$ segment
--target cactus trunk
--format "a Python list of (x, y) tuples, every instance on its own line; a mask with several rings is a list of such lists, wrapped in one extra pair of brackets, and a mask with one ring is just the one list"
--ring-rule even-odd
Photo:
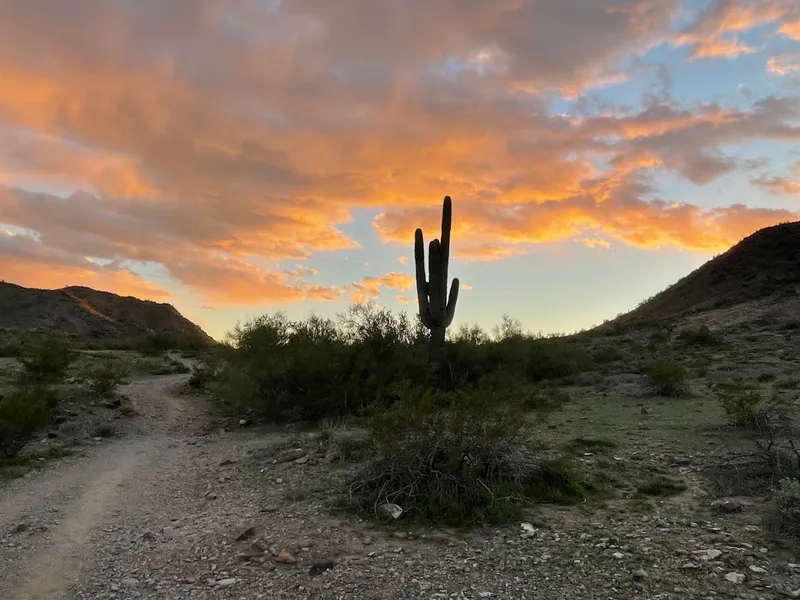
[(459, 280), (455, 278), (448, 294), (448, 273), (450, 250), (450, 236), (452, 217), (452, 204), (450, 196), (445, 196), (443, 204), (441, 239), (435, 239), (430, 242), (428, 250), (428, 278), (426, 279), (423, 232), (420, 228), (415, 231), (415, 248), (414, 252), (419, 313), (422, 324), (431, 331), (429, 360), (438, 372), (445, 357), (445, 331), (453, 321), (459, 288)]

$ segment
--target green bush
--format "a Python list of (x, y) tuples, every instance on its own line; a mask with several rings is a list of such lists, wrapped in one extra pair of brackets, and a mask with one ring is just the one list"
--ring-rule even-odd
[(660, 396), (680, 396), (686, 392), (685, 383), (687, 375), (685, 367), (676, 363), (662, 361), (645, 365), (643, 369), (645, 380), (649, 393)]
[(677, 336), (678, 340), (689, 346), (712, 346), (720, 344), (722, 340), (719, 335), (714, 332), (706, 325), (694, 327), (688, 327), (678, 331)]
[(129, 369), (124, 365), (116, 364), (110, 360), (106, 360), (99, 364), (90, 366), (83, 370), (79, 377), (85, 384), (89, 392), (94, 396), (98, 398), (108, 398), (113, 396), (119, 386), (124, 383), (129, 374)]
[(229, 356), (220, 381), (223, 394), (237, 410), (247, 412), (252, 418), (276, 421), (315, 421), (321, 418), (355, 414), (374, 401), (392, 402), (386, 390), (394, 382), (405, 377), (419, 379), (427, 376), (425, 346), (415, 342), (416, 334), (406, 315), (397, 316), (370, 306), (356, 306), (340, 317), (339, 326), (331, 320), (314, 316), (304, 321), (291, 321), (282, 313), (262, 317), (234, 331), (233, 335), (236, 351)]
[(577, 344), (559, 339), (523, 335), (509, 318), (491, 340), (476, 327), (463, 327), (448, 344), (443, 378), (436, 379), (427, 363), (426, 333), (418, 320), (369, 305), (353, 305), (346, 313), (333, 320), (313, 316), (303, 321), (292, 321), (281, 313), (267, 315), (237, 327), (231, 335), (232, 349), (221, 372), (219, 390), (222, 399), (235, 411), (247, 413), (251, 418), (278, 421), (298, 421), (359, 414), (370, 404), (391, 405), (397, 398), (393, 388), (400, 382), (409, 381), (416, 386), (451, 390), (494, 387), (500, 381), (534, 383), (556, 380), (595, 368), (591, 355)]
[(0, 402), (0, 459), (12, 458), (31, 440), (38, 430), (45, 426), (50, 422), (53, 410), (57, 404), (58, 398), (57, 392), (49, 388), (41, 386), (31, 386), (17, 389), (4, 397)]
[(401, 507), (406, 519), (453, 525), (500, 522), (519, 516), (521, 509), (535, 501), (571, 502), (583, 498), (588, 486), (571, 466), (558, 460), (538, 458), (527, 447), (525, 436), (528, 425), (527, 394), (522, 387), (512, 390), (462, 390), (454, 392), (435, 392), (413, 387), (407, 383), (397, 389), (399, 400), (386, 410), (376, 412), (366, 423), (371, 460), (361, 466), (347, 484), (346, 505), (363, 514), (384, 518), (382, 507), (395, 504)]
[(20, 359), (22, 370), (19, 377), (22, 384), (41, 385), (50, 385), (59, 383), (63, 381), (70, 366), (77, 358), (77, 354), (66, 340), (59, 338), (52, 338), (31, 343), (26, 350), (26, 355)]
[(774, 537), (787, 542), (796, 547), (800, 547), (800, 480), (785, 478), (779, 482), (779, 487), (767, 510), (764, 522), (767, 529)]

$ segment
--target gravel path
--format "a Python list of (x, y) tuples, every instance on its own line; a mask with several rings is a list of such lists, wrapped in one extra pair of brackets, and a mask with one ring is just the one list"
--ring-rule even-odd
[(478, 599), (660, 599), (741, 598), (755, 600), (800, 597), (800, 566), (766, 548), (752, 514), (714, 515), (701, 496), (661, 504), (649, 514), (631, 514), (615, 508), (591, 515), (574, 508), (537, 510), (542, 524), (532, 536), (517, 527), (483, 530), (463, 536), (449, 531), (389, 531), (328, 511), (331, 485), (344, 468), (326, 460), (325, 450), (312, 435), (212, 431), (203, 401), (182, 396), (178, 391), (186, 375), (140, 380), (124, 390), (139, 412), (122, 438), (99, 441), (82, 455), (69, 457), (50, 468), (0, 487), (0, 596), (3, 600), (210, 599)]

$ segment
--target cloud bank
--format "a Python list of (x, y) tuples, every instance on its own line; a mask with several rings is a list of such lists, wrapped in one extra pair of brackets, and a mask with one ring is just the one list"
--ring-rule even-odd
[[(0, 223), (24, 232), (0, 234), (0, 269), (6, 279), (44, 287), (78, 283), (152, 298), (169, 296), (173, 283), (217, 307), (295, 301), (375, 298), (386, 288), (405, 293), (412, 285), (403, 271), (323, 285), (309, 266), (287, 271), (283, 262), (301, 263), (323, 253), (358, 249), (362, 242), (342, 232), (356, 208), (378, 211), (372, 226), (383, 242), (410, 245), (415, 227), (436, 232), (442, 195), (451, 194), (455, 201), (454, 251), (466, 261), (501, 260), (524, 252), (533, 244), (575, 239), (602, 251), (611, 241), (643, 248), (671, 246), (709, 252), (721, 250), (758, 228), (799, 217), (794, 207), (762, 208), (740, 204), (711, 208), (680, 202), (659, 187), (658, 177), (669, 176), (699, 187), (753, 167), (730, 148), (747, 143), (793, 144), (800, 141), (800, 96), (772, 94), (741, 105), (703, 100), (678, 102), (669, 95), (670, 69), (643, 59), (651, 49), (666, 45), (689, 60), (730, 60), (757, 52), (769, 38), (791, 45), (800, 40), (800, 4), (792, 0), (721, 0), (694, 14), (678, 0), (510, 0), (370, 1), (140, 0), (0, 2)], [(598, 104), (590, 92), (630, 80), (642, 69), (655, 73), (660, 85), (635, 107)], [(749, 178), (755, 189), (782, 196), (796, 193), (798, 181), (763, 170)], [(791, 78), (797, 67), (795, 50), (770, 57), (764, 72)]]

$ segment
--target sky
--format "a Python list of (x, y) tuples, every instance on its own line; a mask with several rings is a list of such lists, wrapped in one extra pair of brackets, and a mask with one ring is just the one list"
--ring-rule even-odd
[(0, 0), (0, 280), (46, 289), (78, 284), (171, 304), (219, 340), (238, 322), (281, 309), (293, 318), (341, 313), (349, 303), (371, 300), (393, 310), (415, 311), (413, 233), (420, 226), (427, 240), (438, 237), (442, 198), (454, 199), (450, 274), (462, 284), (454, 325), (469, 323), (489, 328), (507, 313), (533, 332), (574, 332), (626, 312), (759, 228), (800, 218), (800, 5), (796, 0), (334, 0)]

